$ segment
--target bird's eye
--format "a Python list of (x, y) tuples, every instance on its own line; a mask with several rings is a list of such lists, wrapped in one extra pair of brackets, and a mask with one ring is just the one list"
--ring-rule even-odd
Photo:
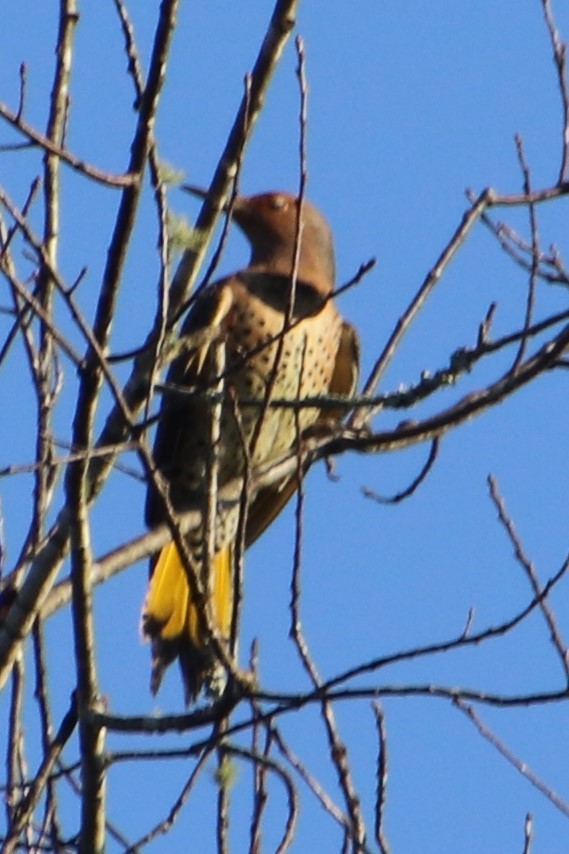
[(274, 210), (280, 210), (286, 208), (287, 204), (287, 199), (282, 195), (276, 194), (272, 196), (271, 202)]

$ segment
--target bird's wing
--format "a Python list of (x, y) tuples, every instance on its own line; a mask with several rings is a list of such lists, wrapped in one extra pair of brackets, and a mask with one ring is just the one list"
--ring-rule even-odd
[[(359, 368), (360, 348), (358, 335), (354, 327), (344, 320), (342, 324), (340, 342), (329, 390), (331, 394), (340, 395), (346, 398), (351, 398), (355, 393), (359, 377)], [(318, 420), (318, 424), (330, 421), (342, 421), (347, 413), (346, 407), (335, 409), (323, 409)]]
[[(297, 490), (297, 477), (293, 476), (280, 483), (262, 489), (258, 492), (249, 509), (246, 530), (246, 546), (251, 545), (274, 520)], [(355, 328), (344, 320), (342, 325), (341, 336), (334, 370), (329, 389), (329, 393), (350, 397), (355, 393), (359, 375), (359, 339)], [(325, 424), (343, 419), (346, 414), (345, 408), (331, 409), (322, 409), (316, 424)]]
[[(178, 340), (173, 344), (174, 354), (167, 375), (154, 445), (154, 460), (156, 467), (164, 473), (168, 479), (174, 478), (180, 463), (180, 450), (200, 419), (208, 418), (207, 403), (183, 394), (183, 390), (193, 388), (206, 389), (212, 381), (210, 358), (213, 343), (219, 339), (226, 318), (233, 304), (232, 279), (222, 281), (199, 296), (184, 322)], [(150, 484), (147, 495), (146, 508), (146, 523), (150, 528), (163, 521), (162, 501)]]
[[(176, 510), (183, 509), (188, 484), (199, 479), (199, 456), (208, 437), (203, 425), (209, 423), (209, 405), (201, 396), (180, 393), (187, 389), (207, 389), (215, 378), (214, 345), (221, 340), (227, 318), (233, 306), (233, 278), (228, 278), (200, 295), (191, 309), (169, 354), (171, 361), (154, 444), (154, 463), (169, 484), (170, 497)], [(170, 541), (149, 563), (150, 582), (142, 613), (142, 633), (152, 641), (151, 691), (156, 694), (166, 668), (174, 658), (179, 657), (187, 703), (196, 699), (203, 681), (211, 668), (203, 636), (203, 616), (192, 595), (182, 559), (174, 543)], [(231, 549), (227, 547), (213, 557), (211, 570), (212, 607), (215, 623), (224, 638), (229, 636), (232, 610)], [(148, 487), (146, 506), (146, 522), (151, 527), (163, 520), (163, 500), (151, 482)]]

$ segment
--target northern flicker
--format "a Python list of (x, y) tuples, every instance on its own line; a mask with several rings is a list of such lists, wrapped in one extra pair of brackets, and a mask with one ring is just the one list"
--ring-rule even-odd
[[(236, 199), (231, 215), (252, 245), (249, 266), (207, 287), (195, 300), (181, 328), (181, 341), (191, 342), (170, 365), (166, 386), (193, 390), (193, 394), (164, 394), (154, 446), (154, 464), (166, 484), (171, 505), (178, 512), (204, 508), (211, 429), (211, 397), (203, 393), (219, 382), (216, 356), (223, 347), (224, 402), (221, 409), (217, 472), (218, 488), (243, 476), (245, 461), (250, 470), (275, 460), (296, 446), (303, 431), (318, 422), (340, 415), (315, 406), (298, 408), (271, 406), (270, 401), (302, 399), (332, 393), (351, 396), (358, 377), (358, 345), (355, 330), (341, 318), (331, 298), (335, 279), (334, 247), (330, 227), (317, 209), (307, 201), (302, 202), (300, 244), (294, 290), (292, 285), (299, 206), (297, 198), (286, 193), (274, 192)], [(215, 670), (215, 654), (204, 630), (203, 616), (193, 600), (177, 547), (171, 541), (151, 563), (149, 588), (142, 614), (143, 632), (152, 642), (151, 690), (157, 692), (165, 668), (178, 657), (188, 703), (195, 700), (202, 686)], [(219, 639), (228, 640), (233, 610), (233, 556), (240, 510), (236, 507), (217, 507), (214, 529), (214, 554), (208, 568), (213, 577), (203, 580), (203, 531), (193, 531), (187, 537), (188, 549), (204, 591), (212, 594), (211, 610)], [(252, 501), (247, 517), (246, 546), (253, 542), (275, 518), (296, 489), (296, 478), (290, 475), (284, 481), (261, 490)], [(164, 521), (163, 501), (151, 486), (147, 493), (146, 520), (150, 527)]]

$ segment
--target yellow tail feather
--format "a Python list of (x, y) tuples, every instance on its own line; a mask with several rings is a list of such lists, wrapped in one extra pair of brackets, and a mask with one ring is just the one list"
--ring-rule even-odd
[[(154, 567), (144, 608), (144, 622), (148, 625), (161, 627), (156, 633), (163, 641), (174, 640), (182, 637), (191, 641), (197, 649), (204, 643), (200, 627), (201, 621), (198, 609), (192, 599), (185, 571), (177, 548), (174, 542), (169, 542), (162, 550)], [(212, 608), (215, 624), (222, 638), (227, 638), (230, 633), (233, 599), (231, 547), (226, 547), (213, 558)]]
[(213, 608), (216, 624), (223, 638), (228, 638), (230, 634), (233, 607), (232, 551), (230, 547), (226, 547), (214, 557), (213, 577)]

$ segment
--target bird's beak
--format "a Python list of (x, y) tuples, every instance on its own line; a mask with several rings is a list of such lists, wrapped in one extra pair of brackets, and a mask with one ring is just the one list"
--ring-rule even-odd
[[(239, 224), (241, 214), (245, 212), (248, 207), (247, 203), (248, 197), (242, 196), (238, 196), (233, 200), (232, 211), (232, 215)], [(197, 185), (189, 184), (182, 184), (180, 189), (203, 200), (207, 198), (209, 191)], [(223, 212), (227, 212), (229, 206), (227, 202), (221, 209)]]
[[(239, 195), (233, 199), (231, 210), (231, 218), (248, 238), (248, 227), (252, 218), (251, 201), (251, 197)], [(179, 188), (203, 200), (207, 198), (209, 191), (202, 188), (196, 185), (188, 184), (184, 184)], [(222, 213), (227, 213), (230, 204), (226, 202), (221, 209)]]
[(182, 190), (203, 200), (207, 199), (208, 190), (193, 184), (184, 184), (180, 186)]

